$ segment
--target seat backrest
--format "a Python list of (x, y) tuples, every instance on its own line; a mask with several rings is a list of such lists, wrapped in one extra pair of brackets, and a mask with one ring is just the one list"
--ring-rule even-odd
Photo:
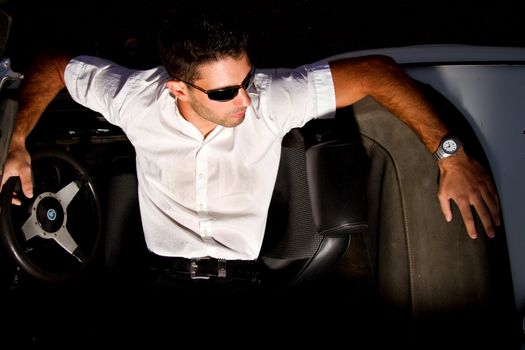
[(297, 286), (312, 282), (331, 271), (343, 257), (350, 243), (351, 234), (361, 232), (367, 228), (366, 178), (368, 171), (368, 161), (351, 109), (339, 109), (335, 119), (312, 120), (303, 127), (291, 130), (283, 140), (281, 159), (278, 175), (269, 211), (265, 237), (260, 257), (262, 261), (271, 272), (273, 282), (283, 286)]
[[(126, 273), (133, 273), (145, 266), (147, 259), (148, 251), (144, 237), (140, 213), (138, 198), (138, 183), (136, 173), (127, 171), (122, 173), (116, 173), (110, 178), (108, 186), (107, 219), (105, 234), (104, 259), (106, 268), (110, 274), (123, 275)], [(133, 159), (129, 158), (125, 160), (119, 162), (134, 163)], [(125, 168), (130, 169), (129, 165)]]

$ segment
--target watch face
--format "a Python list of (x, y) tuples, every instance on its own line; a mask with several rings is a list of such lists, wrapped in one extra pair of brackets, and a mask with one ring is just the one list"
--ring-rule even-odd
[(447, 153), (451, 154), (455, 153), (457, 149), (457, 145), (455, 141), (453, 140), (445, 140), (443, 143), (443, 150)]

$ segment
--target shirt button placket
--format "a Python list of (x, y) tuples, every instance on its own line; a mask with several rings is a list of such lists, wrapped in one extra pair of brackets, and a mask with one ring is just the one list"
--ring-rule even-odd
[[(196, 208), (199, 219), (199, 232), (205, 243), (204, 251), (208, 252), (210, 243), (212, 242), (211, 235), (211, 229), (207, 209), (208, 200), (207, 195), (207, 181), (208, 177), (207, 174), (208, 170), (207, 163), (207, 150), (206, 145), (203, 145), (196, 156), (195, 182), (196, 184)], [(203, 254), (207, 256), (207, 253)]]

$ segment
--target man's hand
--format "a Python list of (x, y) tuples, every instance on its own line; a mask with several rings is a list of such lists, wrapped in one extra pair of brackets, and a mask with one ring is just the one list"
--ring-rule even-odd
[[(3, 173), (0, 190), (10, 177), (19, 176), (24, 195), (30, 199), (33, 195), (33, 189), (31, 173), (31, 158), (25, 147), (25, 141), (30, 133), (49, 104), (65, 86), (64, 75), (66, 67), (72, 57), (70, 53), (53, 50), (48, 50), (39, 55), (31, 66), (25, 73), (25, 77), (21, 84), (18, 96), (18, 113)], [(19, 198), (13, 197), (13, 204), (21, 204)]]
[[(2, 178), (0, 190), (9, 178), (15, 176), (19, 176), (21, 183), (23, 193), (28, 198), (32, 198), (33, 194), (33, 188), (31, 172), (31, 158), (26, 148), (22, 146), (18, 147), (12, 147), (9, 152), (4, 166), (4, 170)], [(19, 205), (21, 204), (20, 199), (13, 196), (12, 204)]]
[(468, 157), (462, 149), (457, 156), (446, 158), (438, 162), (440, 173), (440, 182), (438, 196), (443, 214), (449, 223), (452, 219), (452, 214), (450, 200), (453, 200), (457, 205), (463, 218), (468, 235), (474, 240), (478, 235), (476, 231), (472, 209), (475, 209), (480, 218), (486, 233), (491, 238), (495, 236), (495, 230), (494, 226), (500, 226), (500, 215), (499, 217), (500, 206), (496, 190), (490, 177), (479, 163), (475, 160)]

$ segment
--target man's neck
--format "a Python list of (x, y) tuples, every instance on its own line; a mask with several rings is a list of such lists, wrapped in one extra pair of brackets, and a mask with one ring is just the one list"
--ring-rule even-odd
[(195, 112), (189, 103), (186, 103), (177, 99), (176, 102), (179, 111), (182, 117), (196, 127), (202, 134), (206, 139), (206, 136), (214, 130), (217, 124), (203, 118)]

